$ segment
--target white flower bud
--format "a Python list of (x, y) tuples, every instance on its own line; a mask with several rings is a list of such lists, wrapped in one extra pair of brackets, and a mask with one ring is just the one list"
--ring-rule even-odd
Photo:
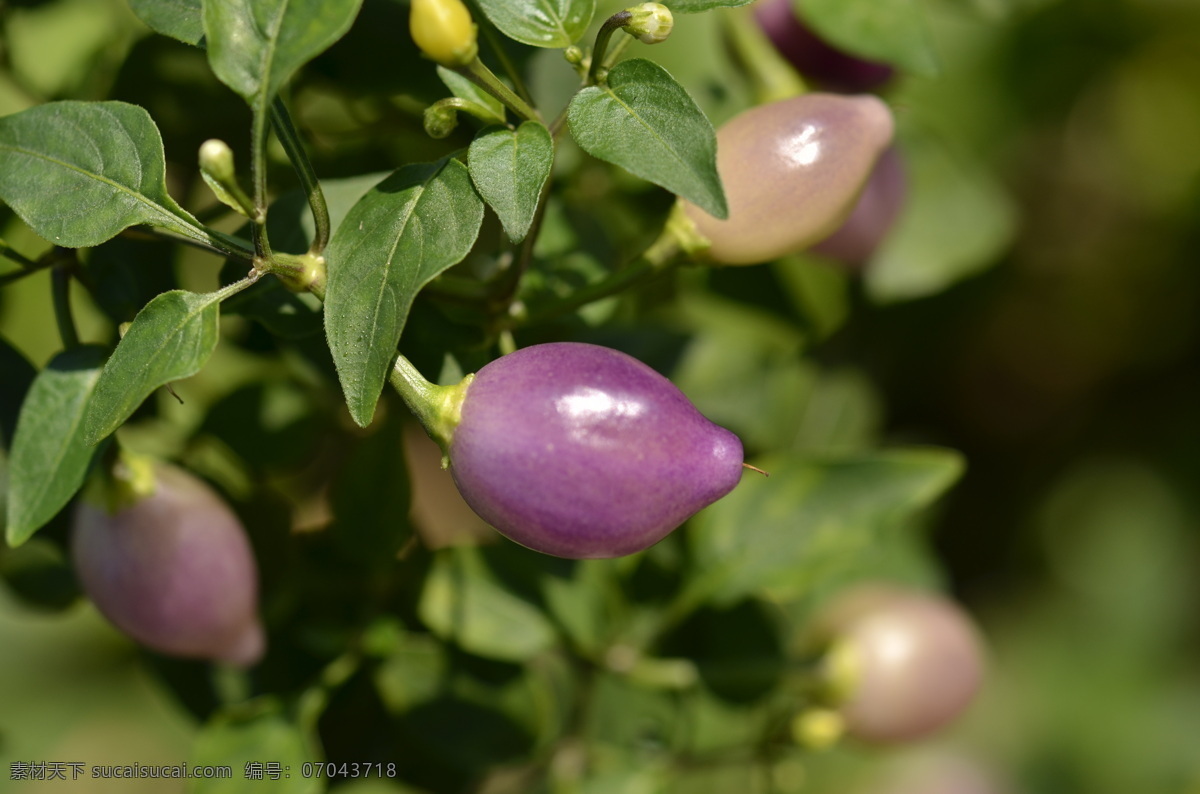
[(672, 31), (673, 25), (673, 15), (669, 8), (659, 3), (647, 2), (627, 9), (632, 14), (632, 18), (625, 26), (625, 30), (645, 44), (655, 44), (664, 41)]

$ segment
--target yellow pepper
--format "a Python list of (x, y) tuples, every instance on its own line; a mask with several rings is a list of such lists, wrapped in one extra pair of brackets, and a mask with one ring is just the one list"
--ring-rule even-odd
[(411, 0), (410, 30), (413, 40), (425, 55), (437, 63), (448, 68), (456, 68), (468, 65), (476, 58), (478, 50), (477, 43), (477, 29), (466, 6), (459, 0)]

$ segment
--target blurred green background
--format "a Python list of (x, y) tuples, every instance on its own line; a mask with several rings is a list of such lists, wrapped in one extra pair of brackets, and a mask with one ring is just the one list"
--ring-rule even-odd
[[(1200, 794), (1200, 45), (1200, 4), (1192, 0), (930, 0), (925, 4), (939, 75), (902, 77), (890, 91), (917, 191), (896, 238), (860, 276), (798, 277), (795, 263), (712, 274), (709, 287), (742, 307), (729, 323), (744, 330), (748, 311), (764, 329), (746, 345), (787, 347), (789, 328), (808, 355), (778, 386), (819, 367), (821, 381), (789, 428), (809, 449), (857, 448), (868, 438), (941, 445), (963, 452), (968, 470), (930, 518), (930, 534), (952, 591), (980, 619), (993, 655), (988, 686), (965, 721), (922, 747), (884, 752), (849, 748), (813, 755), (776, 781), (780, 791), (968, 792), (970, 783), (935, 790), (921, 775), (989, 778), (992, 791), (1064, 794)], [(143, 666), (136, 651), (82, 603), (61, 612), (31, 608), (12, 589), (54, 549), (35, 544), (0, 554), (9, 582), (0, 593), (0, 791), (178, 791), (165, 783), (17, 783), (6, 780), (11, 762), (31, 760), (178, 762), (187, 757), (196, 724)], [(201, 193), (192, 158), (203, 139), (220, 136), (244, 152), (249, 114), (212, 76), (200, 51), (149, 33), (119, 0), (0, 1), (0, 116), (57, 98), (119, 98), (145, 105), (163, 131), (173, 195), (193, 199)], [(413, 115), (435, 92), (431, 70), (408, 51), (403, 3), (369, 0), (352, 34), (310, 66), (292, 91), (297, 117), (310, 134), (322, 177), (344, 177), (436, 153)], [(724, 12), (682, 19), (661, 57), (718, 122), (748, 101), (735, 80), (720, 89), (722, 60), (703, 45)], [(0, 333), (39, 367), (57, 350), (46, 273), (0, 290)], [(722, 400), (745, 398), (684, 369), (680, 385), (719, 422)], [(760, 413), (738, 432), (772, 434), (795, 402), (771, 403), (769, 388)], [(3, 239), (31, 256), (45, 246), (2, 209)], [(84, 339), (106, 340), (106, 322), (80, 295), (78, 314)], [(215, 285), (218, 272), (207, 259), (180, 277), (197, 290)], [(209, 378), (237, 377), (238, 356), (217, 354)], [(796, 323), (795, 302), (806, 305), (805, 324)], [(282, 161), (276, 184), (290, 184)]]

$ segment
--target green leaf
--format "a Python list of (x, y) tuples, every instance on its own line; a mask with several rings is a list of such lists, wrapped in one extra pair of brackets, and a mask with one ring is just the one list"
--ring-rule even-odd
[(586, 87), (574, 97), (567, 111), (572, 134), (581, 147), (591, 155), (620, 166), (691, 201), (715, 217), (724, 218), (729, 214), (716, 165), (716, 137), (711, 123), (687, 93), (665, 69), (643, 58), (620, 62), (609, 74), (606, 86)]
[(196, 221), (168, 195), (165, 183), (165, 158), (159, 132), (145, 109), (122, 102), (89, 102), (67, 101), (46, 104), (0, 119), (0, 196), (35, 232), (51, 242), (68, 247), (93, 247), (131, 226), (143, 223), (165, 228), (195, 239), (201, 232)]
[(476, 548), (466, 546), (447, 549), (437, 553), (426, 581), (418, 607), (421, 620), (441, 639), (454, 642), (468, 652), (490, 658), (517, 662), (529, 659), (554, 645), (556, 636), (553, 626), (540, 610), (499, 583), (489, 571)]
[(482, 223), (484, 205), (473, 187), (466, 167), (454, 160), (406, 166), (367, 192), (336, 229), (326, 254), (329, 267), (325, 309), (326, 334), (352, 418), (363, 427), (370, 422), (416, 293), (430, 280), (465, 257), (473, 245)]
[[(213, 719), (200, 730), (193, 743), (189, 766), (229, 766), (233, 773), (232, 777), (195, 779), (189, 781), (189, 794), (252, 794), (268, 789), (279, 794), (314, 794), (324, 788), (318, 777), (301, 773), (305, 762), (320, 762), (320, 757), (309, 751), (300, 730), (280, 715), (268, 712), (243, 721), (221, 715)], [(269, 777), (257, 778), (246, 772), (252, 763), (262, 764), (266, 762), (279, 763), (281, 775), (278, 780)]]
[(959, 477), (964, 467), (961, 457), (952, 451), (932, 448), (883, 451), (833, 462), (816, 462), (797, 456), (782, 456), (755, 462), (770, 473), (770, 478), (747, 475), (733, 492), (696, 516), (691, 537), (698, 577), (692, 584), (694, 592), (719, 604), (730, 604), (752, 594), (765, 593), (781, 599), (803, 594), (831, 578), (852, 572), (856, 558), (869, 555), (883, 534), (931, 503)]
[(792, 0), (797, 16), (805, 21), (820, 35), (839, 48), (864, 58), (897, 65), (915, 73), (928, 76), (937, 75), (938, 61), (925, 22), (921, 0), (801, 0)]
[(88, 468), (97, 449), (85, 443), (83, 437), (83, 417), (90, 396), (98, 380), (106, 352), (102, 347), (85, 346), (65, 351), (54, 357), (32, 383), (19, 415), (11, 449), (6, 536), (9, 546), (21, 545), (60, 511), (83, 484)]
[(460, 74), (444, 67), (438, 65), (437, 72), (439, 77), (454, 96), (478, 104), (494, 114), (498, 123), (503, 123), (505, 119), (505, 109), (502, 102)]
[(579, 39), (586, 31), (596, 10), (596, 0), (479, 0), (479, 6), (490, 21), (507, 36), (527, 45), (549, 48), (560, 48), (569, 46)]
[(170, 382), (188, 377), (199, 371), (217, 346), (220, 301), (243, 288), (248, 282), (239, 282), (216, 292), (200, 294), (177, 290), (161, 294), (148, 303), (136, 316), (102, 371), (86, 410), (84, 421), (85, 442), (93, 445), (116, 430), (154, 390)]
[(753, 0), (663, 0), (662, 4), (667, 6), (675, 13), (695, 13), (718, 8), (735, 8), (750, 4)]
[(269, 105), (281, 88), (298, 68), (336, 42), (350, 27), (358, 13), (362, 0), (225, 0), (204, 3), (204, 28), (207, 38), (209, 62), (218, 78), (246, 100), (255, 111), (265, 114)]
[(149, 27), (156, 32), (189, 44), (199, 46), (204, 34), (202, 15), (202, 0), (129, 0), (129, 5), (136, 16)]
[(479, 193), (498, 216), (506, 233), (512, 241), (519, 242), (525, 238), (532, 223), (543, 187), (550, 175), (554, 156), (554, 144), (548, 129), (537, 121), (526, 121), (516, 130), (496, 128), (483, 131), (470, 145), (468, 159), (470, 175)]
[(907, 300), (934, 294), (996, 262), (1010, 243), (1016, 231), (1017, 211), (1012, 200), (995, 178), (980, 166), (957, 162), (940, 146), (925, 141), (905, 148), (908, 167), (909, 194), (901, 216), (869, 263), (865, 278), (868, 294), (879, 303)]

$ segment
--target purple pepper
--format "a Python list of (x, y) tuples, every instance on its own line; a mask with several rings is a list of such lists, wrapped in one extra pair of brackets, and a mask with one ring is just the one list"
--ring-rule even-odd
[(265, 648), (265, 638), (257, 613), (257, 571), (249, 542), (237, 517), (209, 486), (185, 471), (163, 464), (156, 469), (155, 492), (111, 513), (101, 507), (81, 501), (75, 512), (71, 552), (82, 588), (105, 616), (122, 631), (148, 647), (165, 654), (218, 660), (246, 667), (260, 660)]
[(848, 93), (857, 93), (876, 88), (890, 80), (895, 71), (890, 66), (851, 55), (831, 45), (797, 18), (791, 0), (761, 0), (755, 7), (755, 17), (760, 27), (782, 55), (801, 73), (821, 84), (824, 89)]
[(514, 352), (483, 366), (469, 386), (449, 449), (450, 469), (467, 503), (496, 529), (518, 543), (547, 554), (575, 559), (615, 557), (638, 552), (656, 543), (699, 510), (732, 490), (742, 474), (743, 449), (737, 436), (707, 420), (670, 381), (640, 361), (615, 350), (587, 344), (565, 342), (537, 345)]

